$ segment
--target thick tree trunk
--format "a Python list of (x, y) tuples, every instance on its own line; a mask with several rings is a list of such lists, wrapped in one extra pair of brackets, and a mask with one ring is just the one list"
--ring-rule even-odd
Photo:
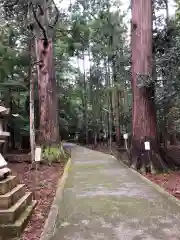
[[(133, 154), (135, 154), (137, 158), (136, 161), (136, 168), (139, 169), (144, 165), (145, 165), (146, 170), (150, 168), (149, 158), (144, 150), (144, 143), (147, 139), (153, 143), (153, 146), (156, 146), (157, 136), (157, 128), (156, 113), (154, 99), (154, 86), (152, 80), (152, 36), (152, 0), (132, 0), (132, 62), (132, 77), (133, 99), (133, 111), (132, 142)], [(138, 163), (139, 159), (143, 156), (142, 161)]]
[[(137, 1), (133, 0), (132, 3), (132, 76), (133, 98), (133, 135), (134, 139), (140, 140), (141, 138), (146, 136), (156, 138), (157, 134), (156, 121), (155, 107), (152, 96), (153, 86), (146, 86), (145, 80), (152, 77), (152, 72), (152, 0), (139, 0)], [(141, 77), (144, 85), (145, 86), (139, 87), (138, 85)]]
[[(154, 85), (152, 79), (152, 72), (153, 68), (152, 63), (153, 59), (152, 52), (152, 0), (132, 0), (132, 70), (132, 77), (133, 99), (133, 125), (132, 134), (133, 132), (132, 140), (131, 159), (130, 166), (133, 162), (133, 155), (136, 161), (135, 163), (138, 170), (144, 166), (146, 172), (151, 170), (151, 166), (158, 170), (164, 170), (168, 167), (172, 168), (175, 167), (180, 167), (180, 161), (169, 156), (168, 155), (166, 149), (162, 148), (158, 142), (157, 138), (157, 131), (156, 112), (154, 100)], [(150, 141), (151, 147), (151, 151), (148, 153), (144, 148), (144, 141)]]
[(53, 49), (52, 40), (49, 40), (47, 45), (43, 39), (36, 39), (36, 54), (38, 65), (37, 71), (38, 73), (38, 77), (39, 99), (39, 107), (40, 120), (39, 133), (39, 137), (38, 141), (44, 145), (49, 144), (55, 144), (59, 143), (59, 135), (58, 112), (58, 101), (56, 89), (55, 71), (53, 55)]

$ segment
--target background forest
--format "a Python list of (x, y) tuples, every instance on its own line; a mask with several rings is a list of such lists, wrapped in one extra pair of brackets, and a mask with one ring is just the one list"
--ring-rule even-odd
[[(140, 106), (132, 106), (133, 89), (131, 83), (132, 60), (131, 55), (130, 24), (127, 20), (127, 12), (122, 11), (121, 1), (93, 0), (67, 2), (66, 10), (61, 9), (61, 2), (47, 1), (15, 1), (9, 4), (9, 1), (3, 0), (1, 9), (2, 13), (0, 31), (0, 85), (1, 103), (11, 110), (7, 127), (11, 133), (11, 139), (9, 143), (9, 149), (30, 149), (29, 134), (34, 127), (30, 122), (32, 118), (32, 103), (34, 103), (35, 111), (35, 135), (38, 142), (56, 142), (60, 139), (74, 139), (75, 133), (79, 133), (79, 142), (86, 144), (92, 144), (96, 146), (101, 132), (107, 134), (110, 148), (114, 140), (118, 145), (122, 145), (122, 134), (126, 132), (130, 134), (135, 132), (134, 127), (139, 128), (138, 124), (132, 126), (132, 108), (140, 108)], [(152, 80), (154, 93), (150, 97), (155, 102), (159, 142), (165, 147), (169, 145), (177, 145), (179, 140), (180, 86), (179, 82), (180, 72), (179, 66), (180, 56), (180, 17), (179, 12), (180, 2), (171, 0), (154, 0), (153, 5), (153, 36), (152, 41), (153, 69)], [(47, 59), (49, 66), (49, 79), (43, 76), (40, 55), (50, 46), (52, 48), (44, 58), (44, 63)], [(171, 4), (176, 4), (176, 12), (173, 16), (169, 14), (169, 8)], [(148, 119), (150, 113), (145, 113)], [(15, 118), (13, 114), (20, 114)], [(48, 17), (44, 16), (48, 11)], [(138, 88), (142, 83), (138, 82)]]

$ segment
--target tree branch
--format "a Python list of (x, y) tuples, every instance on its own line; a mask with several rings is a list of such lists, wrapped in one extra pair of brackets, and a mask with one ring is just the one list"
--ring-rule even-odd
[(50, 28), (54, 28), (56, 25), (58, 21), (60, 13), (59, 15), (59, 11), (54, 1), (55, 0), (52, 0), (54, 6), (56, 11), (56, 14), (54, 22), (52, 25), (49, 25)]
[[(62, 29), (58, 29), (55, 31), (62, 33), (64, 35), (62, 36), (67, 36), (67, 34), (71, 34), (72, 32), (72, 30)], [(50, 25), (49, 27), (51, 27)]]
[(9, 8), (13, 7), (19, 3), (19, 0), (17, 0), (12, 3), (6, 3), (8, 2), (4, 3), (4, 7), (8, 7)]
[[(44, 39), (46, 42), (47, 44), (48, 40), (48, 39), (46, 31), (40, 22), (36, 14), (36, 12), (32, 3), (32, 10), (34, 18), (37, 23), (39, 27), (42, 31), (43, 33)], [(41, 7), (38, 6), (42, 14), (42, 12), (41, 9), (42, 11)]]

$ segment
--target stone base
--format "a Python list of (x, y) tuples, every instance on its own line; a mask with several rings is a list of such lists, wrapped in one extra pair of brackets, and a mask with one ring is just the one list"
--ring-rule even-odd
[[(31, 204), (27, 207), (20, 217), (12, 224), (8, 224), (0, 225), (0, 232), (2, 236), (2, 240), (20, 240), (20, 237), (23, 231), (27, 225), (28, 222), (32, 214), (35, 207), (36, 207), (37, 201), (33, 200)], [(1, 236), (0, 235), (0, 240), (1, 240)]]
[[(5, 240), (16, 239), (20, 239), (20, 236), (22, 232), (26, 226), (34, 208), (35, 207), (37, 202), (33, 200), (33, 194), (30, 192), (26, 192), (26, 189), (24, 184), (19, 184), (16, 177), (11, 175), (4, 179), (4, 180), (0, 181), (0, 240)], [(9, 169), (4, 170), (4, 167), (3, 170), (6, 173), (4, 174), (9, 173)]]

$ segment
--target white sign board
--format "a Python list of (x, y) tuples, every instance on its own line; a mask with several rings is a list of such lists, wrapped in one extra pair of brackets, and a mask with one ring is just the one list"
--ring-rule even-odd
[(0, 168), (6, 167), (7, 165), (7, 163), (1, 154), (0, 155)]
[(123, 134), (123, 138), (126, 139), (128, 139), (128, 133), (124, 133), (126, 134)]
[(36, 147), (35, 152), (35, 162), (40, 162), (41, 160), (41, 147)]
[(150, 142), (144, 142), (145, 148), (145, 150), (150, 150)]

